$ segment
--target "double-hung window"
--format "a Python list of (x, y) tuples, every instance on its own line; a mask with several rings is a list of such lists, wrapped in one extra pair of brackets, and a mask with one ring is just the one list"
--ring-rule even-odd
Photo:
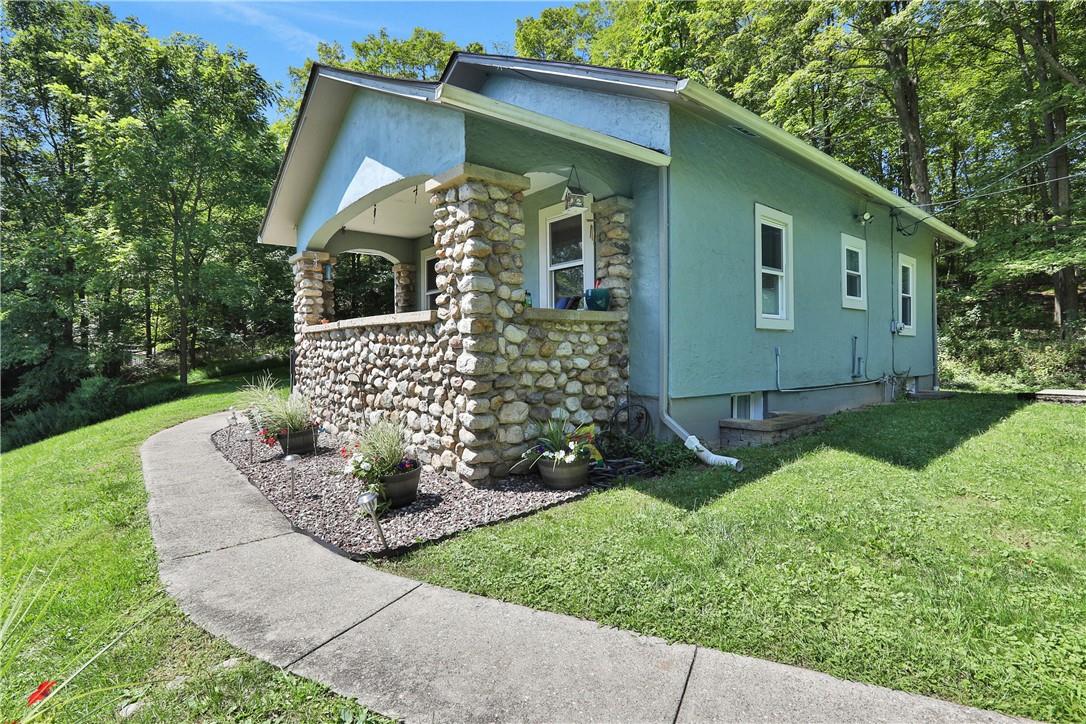
[(584, 208), (566, 208), (564, 203), (545, 208), (540, 211), (540, 266), (541, 274), (539, 307), (553, 307), (559, 301), (582, 297), (586, 289), (593, 287), (595, 280), (594, 246), (592, 236), (591, 198)]
[(916, 332), (915, 321), (915, 312), (916, 259), (900, 253), (898, 257), (899, 279), (898, 291), (899, 295), (899, 326), (898, 333), (907, 336), (915, 336)]
[(842, 248), (841, 252), (842, 274), (842, 307), (851, 309), (866, 310), (867, 306), (866, 291), (866, 243), (864, 239), (842, 233), (841, 238)]
[(760, 204), (755, 204), (756, 327), (761, 329), (794, 330), (792, 216)]

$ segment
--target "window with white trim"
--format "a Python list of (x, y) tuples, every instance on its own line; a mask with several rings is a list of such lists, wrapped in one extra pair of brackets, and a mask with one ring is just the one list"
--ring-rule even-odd
[(917, 266), (915, 258), (899, 253), (898, 260), (899, 274), (898, 283), (899, 304), (898, 308), (899, 334), (907, 336), (915, 336), (916, 332), (915, 321), (915, 298), (916, 270)]
[(842, 306), (845, 308), (863, 310), (867, 310), (866, 287), (866, 240), (846, 234), (841, 234), (842, 246), (841, 256), (842, 272)]
[(431, 248), (422, 252), (420, 262), (420, 285), (421, 299), (419, 309), (424, 310), (434, 310), (438, 309), (437, 298), (440, 292), (437, 283), (437, 257), (436, 250)]
[(763, 395), (759, 392), (731, 394), (731, 418), (745, 420), (759, 420), (764, 418)]
[(792, 216), (760, 204), (755, 204), (756, 327), (761, 329), (794, 330)]
[(594, 286), (595, 274), (594, 245), (592, 238), (591, 196), (583, 208), (566, 209), (564, 202), (540, 210), (540, 268), (541, 274), (539, 307), (554, 307), (558, 301), (583, 297), (585, 290)]

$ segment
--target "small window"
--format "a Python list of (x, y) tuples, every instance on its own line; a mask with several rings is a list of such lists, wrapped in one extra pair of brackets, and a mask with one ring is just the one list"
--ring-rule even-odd
[(766, 329), (792, 330), (794, 326), (793, 317), (792, 222), (791, 216), (757, 203), (755, 209), (755, 221), (756, 311), (756, 328)]
[(751, 394), (743, 394), (741, 395), (733, 395), (731, 399), (732, 401), (732, 412), (731, 417), (734, 419), (751, 419)]
[(540, 210), (540, 232), (541, 306), (550, 307), (562, 301), (563, 305), (570, 304), (584, 296), (584, 290), (594, 285), (595, 277), (595, 265), (591, 232), (590, 198), (585, 208), (566, 209), (563, 203)]
[(899, 254), (899, 334), (907, 336), (915, 336), (916, 332), (915, 325), (915, 295), (916, 273), (916, 259), (903, 254)]
[(866, 240), (842, 233), (842, 306), (846, 308), (862, 310), (867, 309), (866, 294)]
[(419, 278), (420, 300), (419, 310), (434, 310), (438, 308), (437, 298), (440, 293), (437, 282), (437, 258), (435, 249), (429, 248), (422, 252)]

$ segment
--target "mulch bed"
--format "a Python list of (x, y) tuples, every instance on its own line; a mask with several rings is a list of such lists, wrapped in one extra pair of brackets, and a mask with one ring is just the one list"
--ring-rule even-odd
[(282, 463), (282, 453), (278, 445), (270, 448), (256, 440), (252, 445), (253, 457), (250, 463), (250, 444), (227, 428), (212, 434), (212, 441), (226, 459), (233, 463), (296, 528), (352, 557), (396, 555), (423, 543), (443, 539), (465, 530), (514, 518), (583, 497), (597, 488), (588, 485), (567, 491), (550, 490), (536, 474), (512, 476), (484, 488), (476, 489), (448, 478), (424, 471), (421, 475), (418, 498), (411, 505), (385, 512), (380, 519), (390, 550), (383, 549), (371, 519), (358, 513), (357, 500), (362, 483), (342, 473), (345, 464), (339, 453), (339, 440), (327, 433), (320, 433), (317, 455), (305, 455), (294, 469), (294, 487), (292, 495), (290, 473)]

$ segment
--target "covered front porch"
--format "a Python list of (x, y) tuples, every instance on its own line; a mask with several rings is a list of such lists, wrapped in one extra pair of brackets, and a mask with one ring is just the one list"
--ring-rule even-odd
[[(546, 419), (565, 415), (571, 424), (604, 423), (627, 394), (630, 377), (631, 316), (650, 319), (658, 270), (651, 265), (638, 274), (638, 237), (646, 244), (639, 253), (653, 260), (658, 209), (657, 167), (631, 156), (647, 150), (611, 138), (606, 151), (541, 130), (366, 90), (345, 101), (345, 116), (323, 165), (310, 167), (308, 195), (297, 190), (291, 214), (276, 215), (291, 204), (270, 207), (265, 233), (276, 229), (297, 248), (290, 261), (294, 272), (295, 388), (307, 397), (329, 430), (353, 432), (379, 418), (395, 418), (405, 426), (424, 466), (477, 485), (504, 476), (534, 441)], [(378, 254), (392, 263), (394, 313), (336, 320), (337, 266), (349, 254)], [(609, 290), (608, 308), (588, 311), (581, 297), (595, 287)], [(616, 154), (615, 143), (641, 150)]]

